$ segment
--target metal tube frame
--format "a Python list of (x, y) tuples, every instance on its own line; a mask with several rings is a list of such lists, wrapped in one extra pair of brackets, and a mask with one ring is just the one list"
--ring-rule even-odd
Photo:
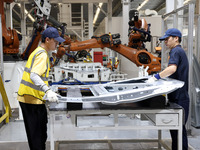
[[(188, 28), (188, 53), (189, 69), (189, 94), (190, 98), (192, 97), (192, 93), (193, 79), (192, 81), (193, 73), (193, 36), (194, 20), (194, 14), (195, 4), (191, 3), (189, 5), (189, 18), (188, 23), (189, 21)], [(188, 117), (188, 121), (187, 122), (186, 127), (190, 132), (191, 134), (191, 117)], [(189, 114), (191, 114), (191, 110), (190, 108), (189, 110)], [(190, 107), (191, 109), (191, 99), (190, 101)]]
[[(97, 140), (105, 140), (100, 137), (97, 139), (88, 139), (88, 138), (79, 140), (76, 135), (82, 131), (109, 131), (111, 132), (116, 130), (118, 131), (131, 130), (129, 131), (136, 130), (157, 130), (158, 132), (158, 138), (156, 139), (121, 139), (120, 137), (111, 139), (110, 138), (106, 138), (106, 140), (132, 140), (132, 142), (145, 142), (154, 142), (154, 141), (158, 142), (158, 148), (161, 148), (161, 146), (166, 147), (164, 148), (169, 149), (169, 147), (163, 142), (162, 137), (162, 130), (177, 130), (178, 132), (178, 137), (182, 137), (183, 114), (183, 110), (181, 109), (140, 109), (136, 108), (138, 109), (128, 109), (124, 110), (122, 109), (116, 110), (112, 109), (108, 110), (103, 110), (99, 109), (95, 110), (91, 109), (92, 110), (74, 110), (70, 111), (69, 109), (66, 113), (66, 111), (54, 111), (50, 110), (49, 112), (50, 118), (50, 149), (53, 150), (57, 150), (57, 148), (59, 144), (59, 142), (78, 142), (85, 141), (89, 142)], [(154, 122), (151, 123), (153, 124), (145, 125), (136, 125), (128, 124), (125, 126), (119, 126), (119, 114), (145, 114), (143, 115), (149, 114), (153, 115), (166, 114), (166, 115), (171, 114), (178, 115), (178, 125), (158, 125)], [(97, 114), (100, 115), (111, 114), (115, 115), (114, 116), (114, 124), (111, 126), (101, 126), (97, 127), (93, 126), (85, 126), (84, 128), (77, 126), (77, 116), (88, 116), (86, 115), (92, 116)], [(178, 142), (179, 146), (178, 150), (182, 150), (182, 138), (179, 138)], [(57, 120), (55, 122), (55, 118), (60, 116), (62, 118), (68, 118), (65, 116), (69, 116), (69, 119), (65, 119)], [(56, 141), (56, 146), (55, 144)]]
[(188, 7), (189, 7), (189, 6), (191, 3), (188, 4), (183, 6), (172, 11), (163, 15), (162, 16), (163, 19), (171, 15), (176, 13), (181, 10), (183, 10)]
[(196, 49), (196, 54), (198, 62), (200, 63), (200, 51), (199, 53), (200, 49), (200, 15), (198, 17), (197, 26), (197, 30), (196, 34), (197, 32), (197, 36)]

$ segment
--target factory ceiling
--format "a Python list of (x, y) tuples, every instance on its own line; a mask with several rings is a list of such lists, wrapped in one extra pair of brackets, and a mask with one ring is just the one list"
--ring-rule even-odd
[[(80, 12), (81, 4), (83, 7), (83, 20), (88, 23), (88, 4), (89, 2), (94, 4), (93, 7), (93, 11), (94, 15), (100, 2), (104, 3), (103, 4), (101, 8), (104, 11), (100, 11), (99, 15), (96, 22), (94, 26), (94, 30), (96, 29), (101, 22), (106, 16), (105, 11), (107, 14), (107, 9), (108, 3), (107, 5), (108, 0), (53, 0), (49, 1), (51, 5), (51, 11), (50, 16), (58, 20), (59, 9), (59, 5), (64, 3), (67, 4), (71, 3), (72, 13), (77, 14), (77, 12)], [(19, 31), (20, 33), (21, 31), (21, 18), (20, 11), (21, 7), (19, 7), (18, 3), (25, 2), (25, 8), (28, 12), (33, 8), (34, 4), (34, 0), (15, 0), (15, 4), (12, 10), (13, 10), (13, 27)], [(154, 10), (158, 12), (158, 14), (162, 15), (165, 11), (165, 0), (150, 0), (142, 7), (141, 7), (140, 11), (143, 11), (147, 9)], [(112, 15), (113, 17), (118, 16), (122, 16), (122, 0), (112, 0)], [(141, 0), (130, 0), (130, 9), (137, 9), (138, 7), (142, 5), (143, 1)], [(27, 16), (26, 21), (27, 27), (29, 27), (33, 26), (33, 21), (28, 17)], [(76, 22), (81, 22), (81, 19), (75, 15), (74, 20)]]
[[(105, 12), (107, 12), (107, 2), (108, 0), (65, 0), (52, 0), (48, 2), (52, 3), (51, 4), (51, 16), (57, 20), (58, 20), (58, 17), (59, 9), (58, 5), (64, 3), (72, 3), (72, 12), (80, 11), (80, 7), (81, 3), (79, 2), (82, 2), (84, 12), (83, 13), (83, 17), (86, 23), (87, 21), (88, 23), (88, 3), (91, 2), (94, 4), (94, 15), (95, 13), (99, 2), (103, 2), (102, 10)], [(165, 7), (165, 0), (150, 0), (140, 9), (143, 10), (148, 9), (152, 9), (158, 11)], [(20, 9), (21, 9), (18, 5), (14, 5), (13, 12), (13, 27), (20, 31), (21, 18), (20, 15)], [(122, 5), (121, 0), (112, 0), (112, 16), (121, 16), (122, 14)], [(15, 3), (25, 2), (25, 7), (29, 12), (33, 7), (34, 1), (32, 0), (16, 0)], [(137, 9), (137, 7), (144, 1), (138, 0), (131, 0), (131, 6), (130, 4), (131, 9)], [(101, 11), (95, 24), (95, 27), (99, 25), (100, 22), (104, 19), (106, 15)], [(27, 17), (26, 22), (27, 22), (27, 26), (31, 26), (33, 22)], [(76, 21), (80, 21), (78, 20), (76, 19)]]

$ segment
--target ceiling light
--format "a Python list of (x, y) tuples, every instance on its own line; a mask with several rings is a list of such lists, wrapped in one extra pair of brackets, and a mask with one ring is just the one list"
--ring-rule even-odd
[[(35, 22), (35, 19), (30, 15), (26, 9), (25, 10), (25, 14), (27, 15), (28, 13), (28, 16), (32, 22)], [(21, 7), (21, 4), (18, 3), (18, 6)]]
[(15, 29), (18, 34), (21, 34), (21, 32), (20, 32), (16, 29)]
[(99, 3), (98, 7), (96, 11), (95, 18), (94, 16), (93, 24), (95, 24), (97, 19), (100, 12), (101, 6), (102, 8), (103, 3)]
[(192, 0), (185, 0), (184, 3), (184, 5), (188, 3), (188, 2)]
[(149, 0), (146, 0), (144, 1), (143, 2), (140, 6), (138, 6), (137, 10), (139, 11)]

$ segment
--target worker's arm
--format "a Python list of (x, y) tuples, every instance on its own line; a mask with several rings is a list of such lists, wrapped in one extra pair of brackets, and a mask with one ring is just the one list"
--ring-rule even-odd
[(44, 82), (38, 74), (31, 72), (30, 77), (34, 84), (40, 87), (41, 90), (45, 92), (45, 95), (43, 99), (45, 100), (49, 100), (51, 102), (55, 102), (59, 103), (57, 95), (59, 94), (57, 94), (51, 90), (49, 88)]
[(31, 72), (30, 77), (30, 78), (35, 85), (39, 87), (40, 87), (41, 90), (46, 93), (49, 89), (49, 88), (44, 82), (38, 74)]
[(161, 72), (159, 74), (161, 78), (164, 78), (169, 76), (176, 72), (177, 68), (177, 66), (175, 65), (171, 65), (169, 66)]
[(35, 58), (31, 71), (30, 76), (30, 78), (35, 85), (39, 87), (40, 87), (41, 90), (45, 92), (49, 90), (48, 86), (47, 86), (41, 78), (40, 76), (45, 73), (46, 69), (47, 69), (46, 62), (48, 58), (46, 53), (44, 52), (40, 54)]
[(167, 77), (171, 75), (176, 72), (177, 68), (178, 67), (174, 64), (169, 65), (166, 69), (165, 68), (162, 72), (158, 73), (152, 77), (147, 80), (147, 83), (151, 83), (155, 82), (155, 81), (160, 79), (163, 78)]

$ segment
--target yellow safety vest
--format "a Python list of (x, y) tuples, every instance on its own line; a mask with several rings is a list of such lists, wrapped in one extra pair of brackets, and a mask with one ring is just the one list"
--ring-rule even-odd
[[(33, 51), (29, 57), (29, 58), (25, 67), (22, 78), (18, 92), (18, 94), (19, 96), (30, 95), (38, 99), (43, 100), (43, 97), (45, 94), (39, 87), (34, 84), (30, 78), (30, 75), (33, 64), (36, 57), (38, 55), (43, 52), (45, 52), (47, 55), (46, 49), (45, 51), (42, 47), (38, 47)], [(42, 74), (41, 78), (45, 83), (48, 87), (48, 81), (50, 66), (49, 62), (49, 58), (47, 58), (47, 64), (46, 62), (47, 68), (47, 69), (44, 74)]]

